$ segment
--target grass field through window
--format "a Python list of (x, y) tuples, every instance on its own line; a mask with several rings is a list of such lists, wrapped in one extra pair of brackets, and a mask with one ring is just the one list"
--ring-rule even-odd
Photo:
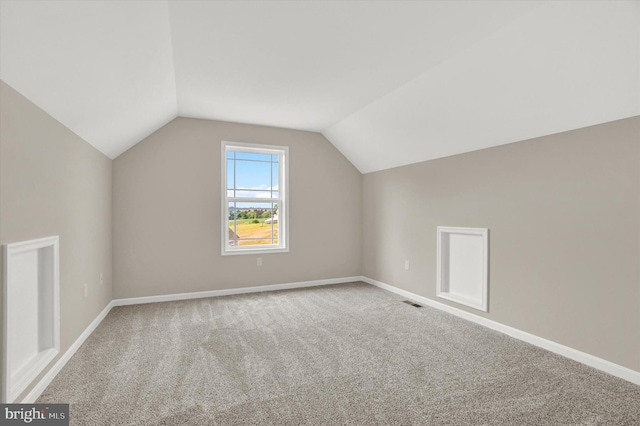
[[(253, 245), (278, 244), (278, 225), (276, 222), (275, 224), (265, 223), (265, 219), (237, 219), (236, 222), (235, 231), (238, 237), (238, 246)], [(234, 220), (229, 220), (229, 227), (230, 231), (234, 232)], [(259, 240), (244, 240), (249, 238), (253, 239), (256, 238)], [(272, 230), (273, 232), (274, 241), (272, 243)]]

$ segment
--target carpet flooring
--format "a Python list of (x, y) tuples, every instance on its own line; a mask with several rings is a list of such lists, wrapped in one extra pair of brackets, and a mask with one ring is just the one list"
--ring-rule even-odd
[(429, 307), (419, 308), (403, 303), (401, 297), (361, 282), (302, 289), (120, 307), (114, 308), (42, 394), (37, 403), (69, 403), (72, 425), (606, 425), (640, 425), (640, 387), (557, 355)]

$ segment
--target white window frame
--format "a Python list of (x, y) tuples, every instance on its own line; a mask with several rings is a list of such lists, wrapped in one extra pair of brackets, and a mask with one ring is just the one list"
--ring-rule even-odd
[[(288, 147), (258, 144), (222, 141), (221, 161), (222, 165), (221, 184), (222, 189), (221, 252), (222, 256), (231, 255), (279, 253), (289, 252), (289, 230), (288, 225), (289, 221), (288, 194), (288, 164), (289, 158)], [(237, 197), (229, 197), (227, 191), (227, 153), (230, 151), (275, 155), (279, 156), (278, 168), (279, 172), (278, 187), (279, 198), (262, 199)], [(236, 246), (230, 245), (228, 236), (229, 202), (249, 202), (256, 201), (261, 202), (276, 202), (278, 206), (278, 244), (270, 245)]]

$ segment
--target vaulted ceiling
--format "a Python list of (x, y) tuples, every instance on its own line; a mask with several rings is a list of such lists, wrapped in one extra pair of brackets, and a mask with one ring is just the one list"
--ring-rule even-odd
[(362, 172), (369, 172), (583, 127), (640, 114), (640, 1), (408, 1), (241, 1), (1, 1), (0, 6), (0, 78), (109, 157), (114, 158), (177, 116), (242, 122), (322, 132)]

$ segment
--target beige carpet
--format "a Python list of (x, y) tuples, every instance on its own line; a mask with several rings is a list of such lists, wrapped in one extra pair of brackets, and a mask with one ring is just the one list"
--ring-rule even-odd
[(640, 387), (427, 306), (418, 308), (405, 304), (399, 296), (362, 283), (355, 283), (295, 290), (121, 307), (115, 307), (40, 397), (38, 403), (70, 403), (72, 425), (408, 425), (417, 424), (478, 425), (631, 425), (640, 423)]

